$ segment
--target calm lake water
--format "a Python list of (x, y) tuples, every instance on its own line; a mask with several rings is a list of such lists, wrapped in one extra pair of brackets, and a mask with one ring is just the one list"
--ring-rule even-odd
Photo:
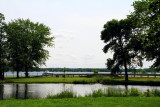
[(148, 89), (152, 90), (153, 89), (159, 89), (160, 91), (160, 86), (142, 86), (130, 85), (126, 86), (122, 85), (111, 85), (93, 84), (1, 84), (0, 87), (0, 99), (8, 99), (13, 98), (20, 99), (37, 98), (44, 98), (48, 96), (46, 95), (51, 95), (59, 93), (62, 91), (67, 90), (71, 90), (77, 94), (77, 95), (82, 96), (86, 95), (87, 94), (91, 93), (95, 90), (101, 89), (105, 89), (109, 87), (114, 88), (128, 89), (132, 88), (136, 88), (141, 91), (144, 92)]
[[(93, 72), (65, 72), (67, 74), (93, 74)], [(38, 72), (34, 71), (36, 72), (29, 72), (29, 75), (32, 76), (40, 76), (45, 72)], [(18, 74), (15, 72), (5, 72), (5, 76), (15, 76)], [(25, 72), (19, 72), (19, 76), (25, 76)], [(51, 72), (51, 73), (56, 74), (64, 74), (64, 72)], [(109, 74), (111, 72), (104, 72)]]

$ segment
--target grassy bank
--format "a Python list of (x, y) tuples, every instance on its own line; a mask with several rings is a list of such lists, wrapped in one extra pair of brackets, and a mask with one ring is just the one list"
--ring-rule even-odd
[(6, 80), (0, 81), (0, 83), (73, 83), (77, 84), (79, 83), (83, 84), (94, 83), (111, 84), (116, 84), (133, 85), (160, 85), (160, 78), (156, 78), (152, 77), (152, 78), (143, 77), (139, 77), (133, 78), (135, 77), (130, 77), (128, 82), (125, 82), (123, 77), (119, 77), (107, 76), (108, 77), (100, 76), (97, 76), (93, 77), (65, 77), (67, 78), (59, 77), (34, 77), (26, 78), (22, 78), (16, 79), (18, 78), (8, 77), (4, 79)]
[(118, 107), (143, 107), (159, 107), (160, 105), (160, 98), (158, 97), (124, 97), (108, 97), (110, 98), (103, 97), (93, 98), (89, 97), (87, 98), (74, 98), (56, 99), (37, 99), (19, 100), (14, 99), (8, 100), (1, 100), (0, 103), (1, 107)]

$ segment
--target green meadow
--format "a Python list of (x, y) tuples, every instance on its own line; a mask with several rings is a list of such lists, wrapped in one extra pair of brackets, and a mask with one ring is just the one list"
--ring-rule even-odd
[(19, 100), (14, 99), (6, 100), (1, 100), (0, 103), (1, 107), (143, 107), (159, 107), (160, 103), (160, 98), (158, 97), (99, 97), (95, 98), (89, 97), (87, 98), (73, 98), (55, 99), (37, 99)]
[(23, 78), (23, 77), (16, 79), (18, 78), (12, 77), (8, 77), (4, 79), (4, 80), (0, 82), (3, 83), (73, 83), (77, 84), (81, 83), (85, 84), (84, 83), (88, 84), (93, 83), (112, 84), (127, 84), (125, 83), (136, 85), (136, 84), (141, 85), (139, 84), (146, 85), (158, 85), (160, 83), (160, 79), (158, 76), (157, 78), (153, 77), (139, 77), (133, 78), (135, 77), (129, 77), (129, 81), (128, 82), (124, 81), (124, 77), (110, 76), (102, 76), (86, 77), (78, 77), (80, 76), (72, 77), (68, 76), (64, 78), (65, 77), (56, 77), (48, 76), (46, 77), (37, 77)]

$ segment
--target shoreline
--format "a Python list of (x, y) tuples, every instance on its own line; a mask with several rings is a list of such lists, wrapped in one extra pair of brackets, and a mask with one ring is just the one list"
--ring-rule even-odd
[(160, 86), (160, 82), (158, 81), (159, 82), (151, 81), (144, 81), (146, 82), (138, 81), (126, 81), (128, 82), (124, 81), (111, 81), (103, 83), (95, 82), (85, 82), (77, 81), (75, 82), (0, 82), (0, 85), (7, 84), (96, 84), (111, 85), (136, 85), (151, 86)]
[(125, 77), (119, 77), (103, 76), (87, 77), (56, 77), (47, 76), (45, 77), (31, 77), (27, 78), (21, 77), (23, 78), (16, 78), (10, 77), (3, 79), (5, 80), (0, 80), (0, 84), (44, 84), (48, 83), (52, 84), (52, 83), (56, 84), (60, 83), (64, 84), (62, 83), (69, 84), (95, 84), (97, 83), (107, 85), (107, 84), (110, 85), (139, 85), (156, 86), (160, 86), (160, 78), (153, 78), (139, 77), (133, 78), (135, 77), (129, 77), (129, 81), (125, 81), (124, 78)]

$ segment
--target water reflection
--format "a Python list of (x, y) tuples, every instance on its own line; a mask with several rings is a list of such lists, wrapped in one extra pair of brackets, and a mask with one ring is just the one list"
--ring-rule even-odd
[(136, 88), (141, 91), (144, 92), (148, 89), (152, 90), (153, 89), (159, 89), (160, 91), (160, 86), (144, 86), (126, 85), (111, 85), (93, 84), (3, 84), (1, 85), (0, 86), (0, 99), (8, 99), (13, 98), (20, 99), (37, 98), (44, 98), (48, 95), (50, 94), (51, 95), (59, 93), (62, 91), (67, 90), (71, 90), (77, 94), (79, 96), (83, 96), (87, 94), (91, 93), (95, 90), (101, 89), (105, 89), (109, 87), (114, 88), (119, 88), (127, 90), (131, 88)]
[(4, 92), (4, 85), (0, 85), (0, 99), (5, 99), (3, 98)]

